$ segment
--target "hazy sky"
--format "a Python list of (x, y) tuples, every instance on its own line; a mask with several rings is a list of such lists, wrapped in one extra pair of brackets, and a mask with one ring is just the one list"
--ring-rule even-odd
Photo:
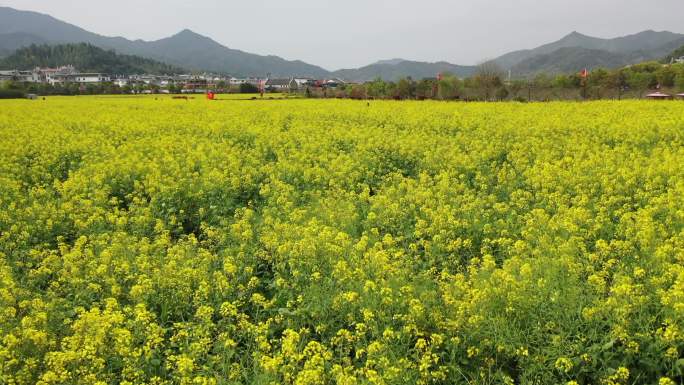
[(289, 59), (299, 59), (331, 70), (365, 65), (378, 60), (399, 57), (412, 60), (431, 61), (445, 60), (458, 64), (473, 64), (516, 49), (531, 48), (557, 39), (574, 30), (597, 37), (614, 37), (650, 29), (684, 33), (684, 0), (382, 0), (87, 0), (0, 0), (0, 5), (45, 13), (100, 34), (136, 39), (153, 40), (166, 37), (186, 28), (208, 36), (229, 47), (260, 54), (273, 54)]

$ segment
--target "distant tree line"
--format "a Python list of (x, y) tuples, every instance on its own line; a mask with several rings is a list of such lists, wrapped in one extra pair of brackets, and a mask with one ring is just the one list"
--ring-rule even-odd
[(403, 78), (396, 81), (386, 81), (378, 79), (362, 84), (346, 85), (335, 90), (317, 91), (308, 90), (307, 97), (336, 97), (358, 99), (370, 99), (423, 100), (427, 99), (444, 100), (499, 101), (511, 100), (524, 101), (557, 100), (642, 98), (647, 91), (656, 89), (668, 92), (684, 92), (684, 64), (667, 64), (653, 61), (613, 70), (599, 68), (587, 72), (586, 76), (580, 73), (553, 75), (542, 73), (526, 78), (508, 79), (503, 70), (491, 62), (481, 64), (473, 76), (466, 78), (460, 78), (451, 74), (443, 74), (438, 78), (421, 79)]
[[(112, 82), (107, 82), (87, 84), (71, 83), (58, 83), (54, 85), (46, 83), (38, 83), (9, 80), (0, 83), (0, 99), (13, 98), (24, 98), (28, 94), (34, 94), (43, 96), (70, 95), (95, 95), (140, 94), (145, 93), (158, 94), (162, 93), (179, 94), (183, 91), (183, 84), (172, 84), (163, 87), (155, 84), (134, 83), (121, 87)], [(260, 92), (258, 87), (249, 83), (245, 83), (238, 85), (230, 85), (222, 81), (217, 84), (215, 88), (215, 92), (226, 93), (238, 93), (251, 94)]]

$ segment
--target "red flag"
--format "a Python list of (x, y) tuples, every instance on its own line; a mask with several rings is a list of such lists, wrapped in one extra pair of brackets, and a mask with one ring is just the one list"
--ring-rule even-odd
[(589, 72), (585, 67), (585, 69), (581, 71), (580, 76), (583, 78), (587, 78), (589, 74)]

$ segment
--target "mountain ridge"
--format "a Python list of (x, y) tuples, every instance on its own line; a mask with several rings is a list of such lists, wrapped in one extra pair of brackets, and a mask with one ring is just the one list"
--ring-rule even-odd
[[(613, 55), (612, 61), (618, 62), (622, 65), (631, 64), (629, 60), (623, 58), (629, 58), (633, 53), (640, 52), (650, 59), (657, 59), (672, 51), (673, 46), (684, 44), (684, 34), (679, 34), (667, 31), (646, 30), (641, 32), (614, 38), (599, 38), (590, 36), (574, 31), (553, 42), (542, 45), (532, 49), (512, 51), (492, 60), (505, 69), (515, 69), (517, 65), (536, 56), (548, 55), (563, 48), (579, 48), (607, 52)], [(583, 66), (592, 67), (596, 64), (589, 62)], [(622, 57), (622, 62), (618, 59)]]
[(254, 54), (226, 47), (210, 38), (187, 29), (181, 31), (169, 37), (153, 41), (131, 40), (121, 37), (109, 37), (97, 34), (41, 13), (29, 11), (22, 11), (7, 7), (0, 7), (0, 34), (21, 32), (35, 35), (43, 38), (51, 44), (78, 43), (89, 43), (104, 49), (114, 49), (117, 53), (141, 56), (192, 69), (241, 75), (265, 75), (270, 73), (274, 76), (283, 76), (293, 74), (316, 76), (321, 76), (330, 72), (323, 68), (299, 61), (289, 61), (274, 55), (267, 56)]
[[(260, 55), (228, 47), (208, 37), (186, 28), (166, 38), (150, 41), (104, 36), (59, 20), (49, 15), (0, 6), (0, 57), (8, 55), (18, 48), (32, 44), (60, 44), (85, 42), (107, 50), (113, 50), (121, 54), (138, 56), (197, 71), (207, 71), (242, 76), (256, 76), (287, 77), (292, 76), (323, 77), (341, 77), (349, 80), (364, 81), (380, 77), (386, 80), (395, 80), (399, 77), (410, 76), (414, 78), (433, 77), (439, 73), (449, 72), (459, 76), (470, 76), (477, 70), (477, 66), (459, 65), (443, 61), (433, 62), (415, 61), (398, 58), (383, 60), (358, 68), (330, 71), (321, 67), (298, 60), (289, 60), (273, 55)], [(684, 35), (667, 31), (646, 30), (638, 33), (614, 38), (597, 38), (574, 31), (555, 41), (534, 48), (512, 51), (492, 60), (505, 71), (509, 70), (517, 76), (527, 76), (550, 68), (574, 70), (606, 65), (619, 66), (633, 64), (638, 60), (659, 60), (684, 44)], [(568, 53), (574, 50), (579, 55), (573, 59)]]

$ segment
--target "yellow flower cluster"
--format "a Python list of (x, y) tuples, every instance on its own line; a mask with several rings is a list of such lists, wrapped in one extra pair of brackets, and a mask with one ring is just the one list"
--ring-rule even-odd
[(227, 101), (78, 97), (28, 101), (0, 101), (0, 385), (190, 385), (609, 384), (670, 384), (681, 383), (684, 361), (684, 104), (675, 102), (510, 103), (360, 102), (348, 100)]

